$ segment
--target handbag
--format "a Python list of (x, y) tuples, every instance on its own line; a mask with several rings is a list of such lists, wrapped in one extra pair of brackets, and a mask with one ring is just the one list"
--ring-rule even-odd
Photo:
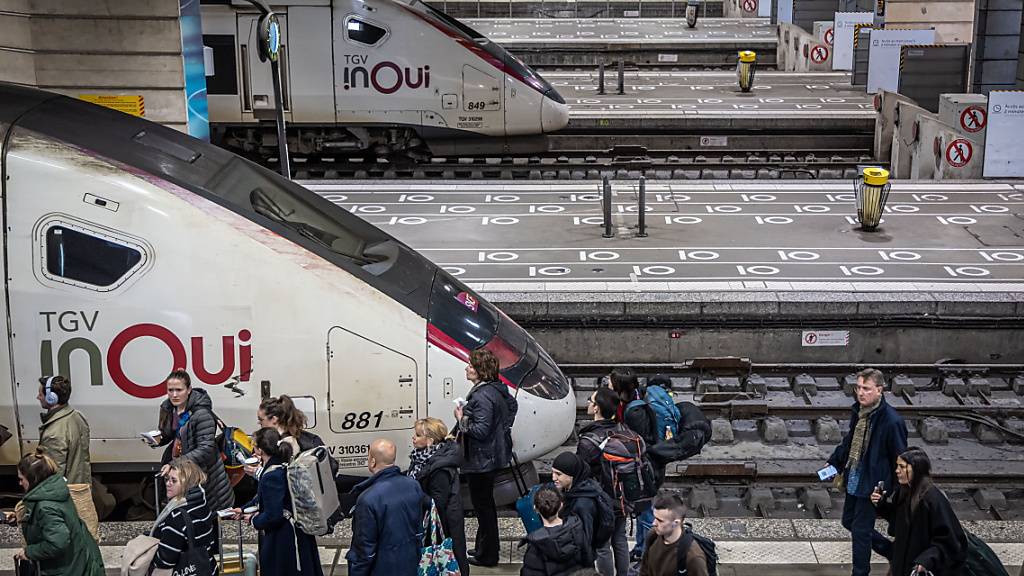
[(123, 552), (120, 576), (148, 576), (153, 561), (160, 542), (158, 538), (143, 534), (135, 537), (126, 544)]
[(15, 576), (38, 576), (41, 574), (38, 563), (34, 561), (18, 560), (15, 561)]
[(196, 546), (192, 519), (186, 510), (183, 515), (185, 519), (185, 530), (187, 542), (186, 548), (181, 554), (177, 563), (172, 571), (172, 576), (214, 576), (214, 569), (206, 550)]
[(436, 504), (432, 501), (430, 513), (424, 523), (427, 527), (425, 543), (422, 549), (418, 572), (418, 576), (460, 576), (460, 569), (454, 553), (452, 537), (445, 537)]

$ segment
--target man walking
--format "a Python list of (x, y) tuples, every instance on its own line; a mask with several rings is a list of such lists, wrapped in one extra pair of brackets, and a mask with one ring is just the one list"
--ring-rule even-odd
[(72, 390), (71, 381), (62, 375), (39, 378), (40, 386), (37, 398), (45, 412), (41, 414), (40, 445), (57, 465), (57, 473), (65, 478), (75, 507), (93, 538), (98, 541), (98, 517), (92, 496), (91, 484), (92, 480), (90, 457), (90, 431), (88, 423), (82, 414), (68, 405)]
[(849, 430), (827, 462), (836, 469), (835, 486), (846, 491), (842, 525), (852, 534), (853, 576), (865, 576), (870, 574), (871, 549), (888, 558), (892, 544), (874, 529), (876, 514), (869, 495), (881, 484), (883, 491), (890, 492), (894, 485), (894, 472), (897, 457), (906, 450), (908, 433), (905, 422), (884, 398), (884, 376), (880, 371), (868, 368), (857, 374), (856, 402), (853, 406)]
[(346, 556), (349, 576), (388, 576), (404, 574), (415, 574), (419, 563), (423, 520), (427, 502), (418, 482), (402, 473), (394, 464), (396, 457), (396, 445), (389, 440), (379, 439), (370, 444), (367, 466), (372, 476), (354, 487), (353, 491), (358, 494), (353, 514), (351, 547)]

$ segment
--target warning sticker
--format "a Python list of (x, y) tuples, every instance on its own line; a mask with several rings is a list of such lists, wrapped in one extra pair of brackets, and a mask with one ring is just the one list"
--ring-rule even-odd
[(832, 46), (834, 45), (834, 41), (835, 33), (834, 28), (828, 28), (824, 35), (824, 40), (827, 45)]
[(849, 343), (849, 331), (802, 331), (802, 347), (846, 347)]
[(742, 5), (744, 12), (751, 13), (756, 13), (758, 8), (758, 0), (744, 0)]
[(947, 146), (945, 153), (945, 159), (950, 166), (957, 168), (963, 167), (969, 163), (973, 154), (973, 149), (972, 145), (968, 140), (962, 139), (956, 139)]
[(815, 45), (812, 49), (810, 55), (813, 62), (819, 64), (823, 63), (828, 59), (829, 51), (827, 47), (823, 45)]
[(987, 112), (984, 108), (974, 105), (964, 109), (960, 117), (960, 124), (963, 129), (970, 133), (977, 133), (984, 129), (987, 122)]
[(91, 94), (81, 94), (77, 97), (82, 100), (96, 104), (131, 115), (139, 117), (145, 116), (144, 96), (140, 95), (113, 95)]

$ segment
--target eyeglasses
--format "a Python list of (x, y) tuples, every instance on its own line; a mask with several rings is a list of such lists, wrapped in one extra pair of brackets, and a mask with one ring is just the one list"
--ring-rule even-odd
[(587, 403), (592, 405), (597, 403), (592, 398), (588, 398), (587, 401)]

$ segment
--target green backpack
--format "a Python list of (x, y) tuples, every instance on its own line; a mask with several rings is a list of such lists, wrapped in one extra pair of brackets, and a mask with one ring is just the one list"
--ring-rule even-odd
[(971, 532), (965, 530), (968, 545), (964, 573), (968, 576), (1009, 576), (999, 558), (987, 544)]

